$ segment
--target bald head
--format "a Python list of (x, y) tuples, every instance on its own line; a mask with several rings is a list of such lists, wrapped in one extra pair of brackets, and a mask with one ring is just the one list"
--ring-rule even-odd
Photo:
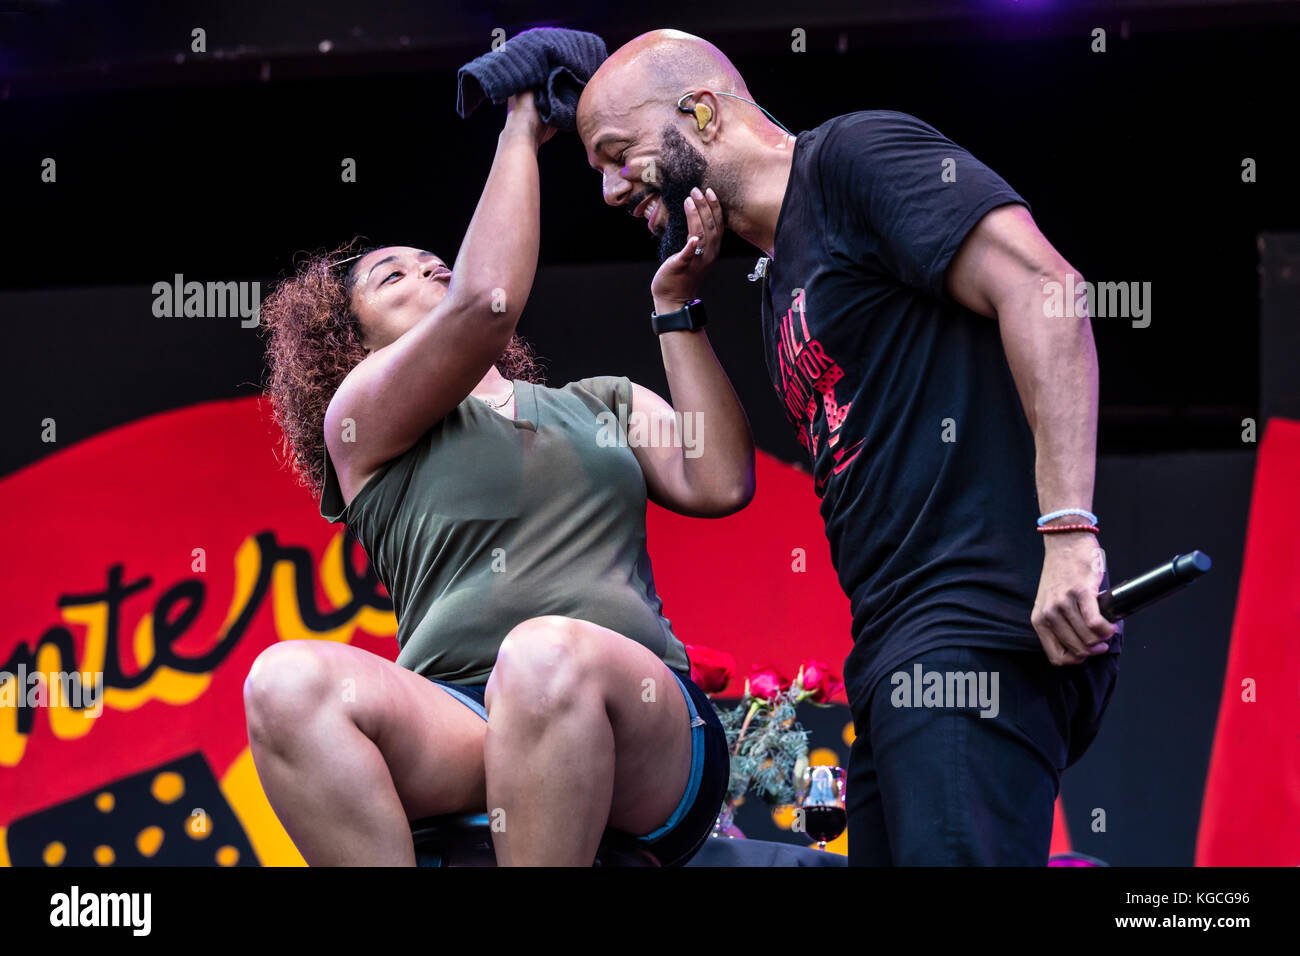
[(642, 34), (618, 49), (604, 61), (585, 87), (578, 108), (578, 121), (580, 130), (585, 111), (589, 121), (595, 113), (609, 112), (616, 115), (646, 104), (657, 103), (673, 105), (684, 92), (703, 89), (732, 93), (751, 99), (743, 78), (730, 61), (716, 46), (697, 36), (677, 30), (661, 29)]

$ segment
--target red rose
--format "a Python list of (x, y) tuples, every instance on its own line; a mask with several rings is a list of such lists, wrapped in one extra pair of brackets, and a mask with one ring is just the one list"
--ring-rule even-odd
[(830, 702), (831, 697), (843, 690), (844, 686), (841, 680), (835, 676), (824, 662), (816, 660), (805, 660), (801, 665), (803, 675), (802, 682), (804, 689), (810, 693), (809, 699), (818, 703), (826, 703)]
[(786, 678), (774, 667), (765, 667), (753, 671), (748, 679), (749, 691), (752, 696), (766, 700), (772, 701), (782, 692), (790, 687), (791, 681)]
[(729, 682), (736, 665), (733, 656), (727, 653), (703, 646), (685, 644), (691, 667), (690, 678), (704, 693), (715, 693), (724, 690)]

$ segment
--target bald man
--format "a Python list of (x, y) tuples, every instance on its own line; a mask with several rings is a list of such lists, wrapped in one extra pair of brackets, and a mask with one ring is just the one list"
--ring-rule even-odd
[[(605, 201), (646, 219), (666, 260), (692, 235), (726, 227), (763, 251), (763, 333), (769, 374), (784, 409), (810, 459), (834, 566), (851, 603), (854, 643), (844, 667), (855, 727), (847, 785), (849, 859), (854, 864), (1046, 864), (1061, 771), (1079, 758), (1096, 734), (1117, 677), (1121, 634), (1099, 612), (1095, 596), (1105, 577), (1092, 507), (1098, 390), (1095, 350), (1088, 315), (1048, 318), (1042, 287), (1075, 271), (1037, 230), (1025, 200), (989, 168), (916, 117), (883, 110), (840, 115), (794, 137), (769, 119), (723, 52), (696, 36), (665, 29), (642, 35), (615, 52), (586, 84), (576, 118), (590, 164), (601, 174)], [(686, 304), (655, 301), (660, 315)]]

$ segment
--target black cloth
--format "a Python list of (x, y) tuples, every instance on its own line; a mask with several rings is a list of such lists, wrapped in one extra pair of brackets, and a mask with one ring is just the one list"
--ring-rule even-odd
[[(1055, 667), (1041, 651), (1000, 651), (953, 646), (923, 653), (896, 668), (905, 678), (880, 681), (856, 720), (845, 787), (850, 866), (928, 865), (1047, 865), (1061, 772), (1081, 757), (1096, 736), (1119, 675), (1119, 655), (1104, 653), (1075, 666)], [(918, 666), (924, 687), (926, 673), (973, 673), (987, 676), (984, 699), (993, 705), (944, 699), (941, 706), (925, 706), (925, 697), (914, 694)]]
[(576, 130), (576, 106), (585, 84), (607, 56), (606, 44), (600, 37), (587, 32), (556, 28), (535, 28), (518, 33), (498, 48), (462, 66), (457, 75), (457, 113), (464, 119), (487, 97), (494, 103), (503, 103), (510, 95), (533, 89), (539, 114), (544, 122), (559, 129)]
[(719, 837), (708, 839), (698, 852), (685, 866), (698, 867), (844, 867), (848, 865), (847, 857), (834, 852), (781, 842)]
[(854, 645), (845, 664), (846, 692), (856, 715), (875, 681), (903, 660), (929, 648), (957, 645), (1042, 650), (1029, 621), (1045, 554), (1034, 520), (1038, 518), (1033, 437), (1005, 357), (997, 323), (958, 304), (944, 291), (946, 269), (965, 236), (986, 213), (1008, 203), (1028, 204), (996, 173), (920, 119), (894, 111), (865, 111), (836, 117), (796, 137), (790, 178), (777, 222), (774, 253), (763, 280), (763, 331), (769, 372), (780, 401), (810, 457), (833, 562), (851, 604)]

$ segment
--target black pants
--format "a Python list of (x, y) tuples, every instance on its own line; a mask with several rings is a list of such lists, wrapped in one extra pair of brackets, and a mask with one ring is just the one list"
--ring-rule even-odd
[[(1120, 654), (1103, 654), (1078, 665), (1054, 667), (1042, 652), (950, 647), (921, 653), (884, 676), (855, 715), (856, 738), (851, 750), (846, 785), (849, 865), (1046, 865), (1061, 772), (1079, 759), (1095, 737), (1116, 683)], [(939, 706), (920, 706), (912, 688), (918, 663), (924, 673), (984, 675), (989, 707), (968, 698), (963, 708), (954, 693), (930, 700)], [(910, 683), (894, 682), (895, 674), (906, 674)]]

